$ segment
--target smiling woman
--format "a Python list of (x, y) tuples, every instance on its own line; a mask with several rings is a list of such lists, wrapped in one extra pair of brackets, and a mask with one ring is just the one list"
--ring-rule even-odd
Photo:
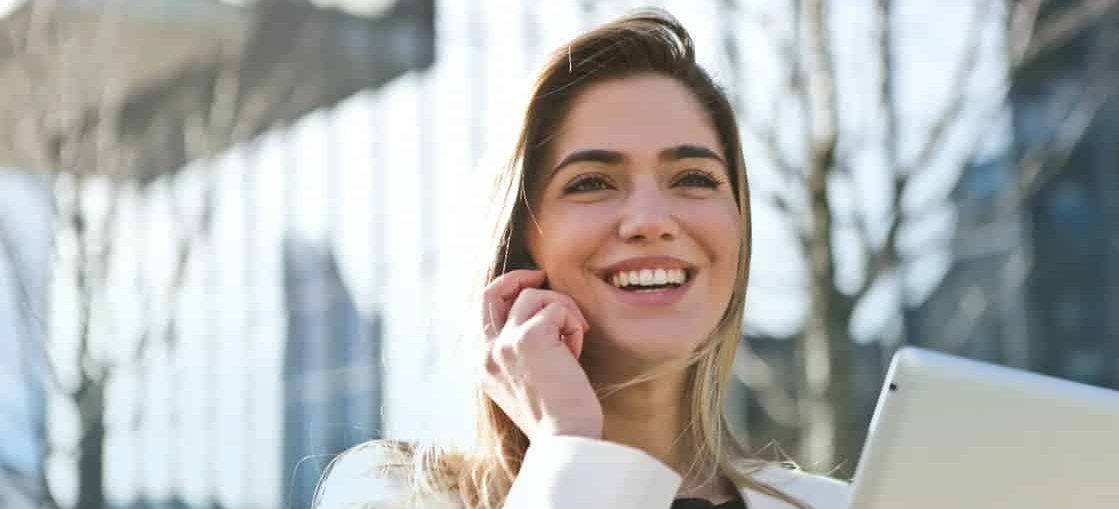
[[(673, 77), (646, 72), (589, 85), (571, 102), (571, 106), (541, 167), (550, 178), (538, 179), (529, 187), (536, 223), (525, 229), (525, 243), (535, 264), (547, 274), (551, 289), (571, 296), (590, 321), (596, 340), (586, 342), (581, 362), (595, 383), (628, 381), (665, 362), (688, 357), (712, 336), (732, 297), (740, 251), (747, 248), (743, 226), (749, 219), (741, 214), (723, 157), (724, 145), (702, 105), (688, 87)], [(683, 271), (684, 280), (680, 286), (666, 286), (668, 271)]]
[(536, 82), (513, 160), (500, 179), (504, 207), (486, 279), (479, 341), (477, 443), (468, 451), (454, 451), (433, 445), (378, 441), (361, 445), (338, 457), (321, 484), (316, 503), (321, 507), (615, 508), (752, 507), (844, 507), (848, 485), (747, 457), (728, 429), (723, 407), (742, 320), (750, 254), (750, 213), (746, 175), (735, 118), (728, 99), (696, 63), (690, 36), (671, 16), (660, 11), (641, 11), (583, 34), (555, 53)]

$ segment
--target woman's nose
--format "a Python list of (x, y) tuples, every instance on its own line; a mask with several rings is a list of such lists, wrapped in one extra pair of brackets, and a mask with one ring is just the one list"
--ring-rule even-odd
[(654, 183), (647, 183), (636, 185), (627, 198), (619, 225), (619, 235), (622, 240), (628, 242), (635, 242), (659, 240), (673, 240), (678, 234), (679, 226), (674, 216), (669, 198), (659, 186)]

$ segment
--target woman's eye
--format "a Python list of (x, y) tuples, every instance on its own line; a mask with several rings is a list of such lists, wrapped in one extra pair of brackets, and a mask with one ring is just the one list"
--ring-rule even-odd
[(699, 187), (715, 189), (719, 187), (724, 181), (723, 179), (705, 171), (697, 170), (693, 170), (687, 172), (675, 182), (679, 185), (684, 185), (690, 187)]
[(610, 189), (610, 184), (604, 178), (596, 176), (589, 176), (587, 177), (582, 177), (569, 184), (564, 190), (565, 194), (588, 192), (598, 191)]

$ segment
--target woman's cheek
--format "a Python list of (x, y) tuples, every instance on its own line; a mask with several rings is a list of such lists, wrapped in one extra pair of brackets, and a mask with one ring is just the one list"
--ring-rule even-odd
[(554, 289), (570, 288), (591, 260), (598, 247), (602, 245), (603, 218), (582, 204), (565, 204), (556, 206), (539, 216), (541, 241), (539, 245), (542, 257), (547, 260), (550, 278)]
[(685, 205), (682, 209), (681, 217), (685, 217), (688, 224), (698, 231), (706, 238), (717, 237), (721, 239), (730, 237), (736, 239), (741, 233), (739, 229), (740, 221), (737, 209), (732, 203), (729, 207), (725, 203), (713, 202), (702, 202), (698, 204), (693, 202), (690, 206)]

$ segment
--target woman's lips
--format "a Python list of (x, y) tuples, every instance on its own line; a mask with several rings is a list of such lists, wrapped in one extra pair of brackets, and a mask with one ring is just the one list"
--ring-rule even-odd
[(599, 279), (609, 290), (617, 300), (632, 306), (653, 307), (672, 305), (680, 300), (690, 288), (695, 280), (696, 273), (694, 271), (689, 273), (687, 278), (681, 286), (670, 286), (653, 289), (633, 289), (627, 290), (616, 287), (608, 281)]
[(646, 256), (626, 259), (612, 264), (603, 268), (597, 272), (603, 279), (609, 282), (610, 278), (617, 273), (624, 271), (630, 271), (646, 269), (682, 269), (690, 273), (693, 272), (695, 267), (681, 259), (669, 256)]

